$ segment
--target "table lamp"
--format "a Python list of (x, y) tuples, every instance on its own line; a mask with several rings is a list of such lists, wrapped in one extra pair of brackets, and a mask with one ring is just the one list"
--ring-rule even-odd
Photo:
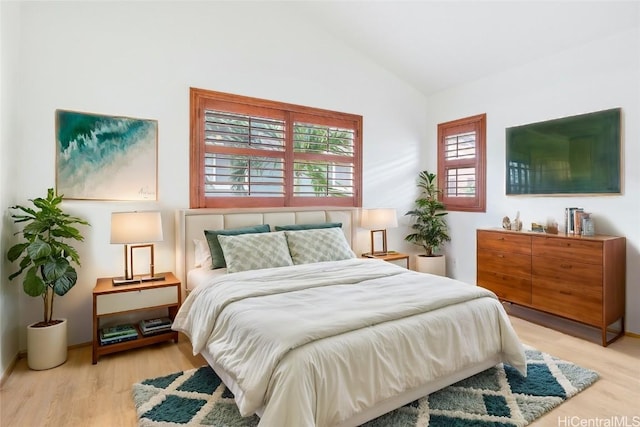
[[(377, 256), (383, 256), (388, 254), (387, 247), (387, 243), (386, 228), (398, 227), (396, 210), (393, 208), (377, 208), (363, 210), (361, 218), (361, 227), (370, 230), (371, 236), (371, 253), (368, 255)], [(376, 251), (375, 244), (375, 233), (381, 233), (382, 237), (382, 251)]]
[[(111, 218), (111, 236), (110, 243), (115, 244), (124, 244), (124, 277), (113, 278), (113, 284), (118, 285), (134, 283), (153, 280), (162, 280), (164, 276), (156, 276), (154, 273), (154, 246), (152, 242), (163, 241), (161, 213), (157, 211), (136, 211), (134, 212), (113, 212)], [(149, 276), (139, 276), (134, 278), (134, 274), (133, 249), (141, 248), (150, 247), (150, 271)]]

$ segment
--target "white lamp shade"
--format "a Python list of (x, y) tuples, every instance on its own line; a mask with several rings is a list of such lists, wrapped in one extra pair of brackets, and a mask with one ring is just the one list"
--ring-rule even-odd
[(137, 211), (135, 212), (113, 212), (111, 218), (111, 237), (110, 242), (113, 244), (131, 244), (157, 242), (163, 240), (161, 213), (157, 211)]
[(363, 210), (361, 218), (361, 227), (370, 230), (381, 230), (389, 228), (393, 228), (398, 226), (396, 209), (392, 208), (379, 208), (375, 209), (371, 209)]

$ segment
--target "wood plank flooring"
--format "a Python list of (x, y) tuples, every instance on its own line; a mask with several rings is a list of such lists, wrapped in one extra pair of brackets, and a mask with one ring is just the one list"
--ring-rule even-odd
[[(96, 366), (91, 364), (91, 346), (82, 347), (70, 350), (68, 361), (62, 366), (46, 371), (30, 371), (24, 358), (20, 360), (0, 391), (0, 426), (5, 427), (65, 427), (69, 426), (96, 427), (136, 427), (136, 418), (131, 393), (132, 384), (141, 380), (204, 365), (202, 357), (192, 357), (188, 340), (181, 339), (178, 345), (167, 343), (102, 357)], [(512, 321), (522, 341), (545, 352), (595, 370), (601, 375), (601, 379), (588, 389), (531, 424), (535, 427), (585, 425), (626, 425), (622, 424), (577, 424), (581, 420), (627, 417), (627, 425), (640, 425), (640, 339), (625, 336), (605, 349), (594, 343), (577, 338), (513, 317)]]

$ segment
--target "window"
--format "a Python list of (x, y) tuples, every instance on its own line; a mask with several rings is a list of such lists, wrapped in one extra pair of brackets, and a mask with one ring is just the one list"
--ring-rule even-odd
[(485, 160), (486, 114), (474, 116), (445, 123), (438, 124), (438, 184), (442, 191), (442, 201), (448, 210), (455, 211), (486, 212), (485, 183), (486, 165)]
[(333, 206), (361, 206), (361, 139), (362, 117), (354, 115), (193, 88), (191, 92), (191, 177), (190, 204), (191, 208), (208, 207)]

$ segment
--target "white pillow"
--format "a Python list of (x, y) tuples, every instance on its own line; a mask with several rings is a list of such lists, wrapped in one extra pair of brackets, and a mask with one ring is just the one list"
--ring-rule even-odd
[(289, 266), (293, 265), (284, 232), (272, 232), (268, 233), (256, 233), (236, 235), (218, 235), (218, 240), (222, 249), (227, 268), (228, 273), (276, 267)]
[(341, 229), (342, 228), (332, 228), (290, 231), (285, 231), (290, 254), (294, 264), (303, 264), (328, 261), (334, 261), (355, 258), (355, 254), (351, 249)]
[(194, 256), (195, 258), (194, 267), (200, 267), (212, 269), (212, 262), (211, 253), (208, 244), (206, 240), (197, 239), (193, 239), (195, 250)]

